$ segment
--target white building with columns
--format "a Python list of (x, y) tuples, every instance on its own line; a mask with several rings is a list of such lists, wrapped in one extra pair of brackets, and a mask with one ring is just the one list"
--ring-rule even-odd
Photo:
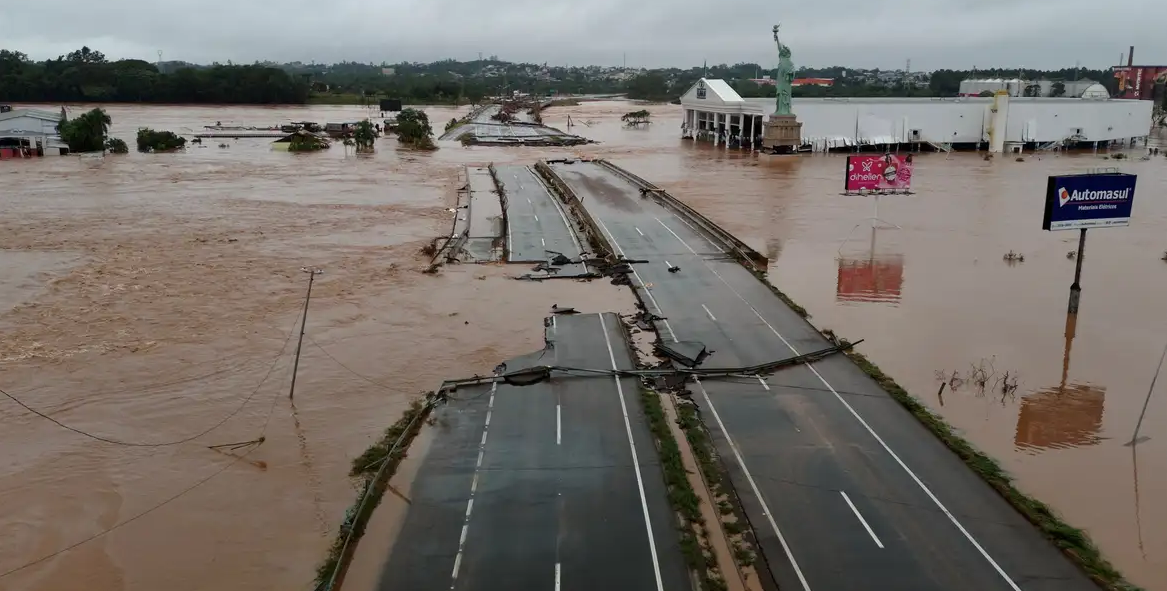
[[(1025, 148), (1106, 146), (1112, 143), (1133, 143), (1150, 135), (1153, 101), (1100, 98), (1032, 98), (1001, 95), (993, 97), (877, 98), (793, 98), (793, 111), (802, 125), (802, 150), (821, 151), (869, 146), (904, 146), (929, 149), (982, 148), (999, 153)], [(764, 123), (775, 110), (775, 98), (743, 98), (723, 80), (701, 78), (680, 99), (683, 111), (682, 134), (684, 138), (714, 142), (718, 146), (760, 149)]]

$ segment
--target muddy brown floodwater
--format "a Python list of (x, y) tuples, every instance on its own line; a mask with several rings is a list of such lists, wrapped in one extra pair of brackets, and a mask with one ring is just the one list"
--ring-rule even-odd
[[(1142, 427), (1143, 443), (1127, 448), (1167, 334), (1164, 193), (1167, 159), (1123, 162), (1123, 170), (1140, 174), (1135, 224), (1091, 233), (1085, 263), (1082, 307), (1069, 342), (1065, 306), (1077, 234), (1039, 230), (1045, 175), (1114, 164), (1089, 155), (982, 161), (974, 155), (921, 155), (917, 160), (916, 195), (884, 198), (879, 217), (902, 228), (870, 231), (870, 200), (840, 196), (842, 158), (743, 155), (679, 140), (679, 107), (652, 106), (656, 121), (648, 129), (624, 130), (618, 120), (629, 103), (599, 102), (548, 110), (546, 122), (604, 143), (573, 148), (464, 148), (452, 142), (431, 155), (404, 151), (383, 139), (374, 155), (356, 157), (340, 148), (310, 155), (273, 152), (263, 139), (217, 141), (176, 154), (54, 158), (4, 162), (0, 248), (0, 388), (69, 426), (118, 444), (68, 431), (0, 397), (0, 588), (7, 590), (305, 589), (355, 493), (346, 476), (348, 465), (402, 411), (410, 398), (450, 377), (489, 371), (497, 362), (542, 346), (541, 320), (552, 303), (625, 308), (630, 294), (604, 283), (514, 283), (515, 267), (467, 265), (424, 276), (420, 246), (447, 230), (459, 167), (493, 161), (527, 163), (546, 156), (604, 156), (663, 186), (772, 257), (772, 280), (811, 312), (816, 325), (862, 339), (865, 353), (1015, 474), (1022, 488), (1055, 506), (1072, 524), (1087, 528), (1124, 574), (1151, 589), (1167, 589), (1167, 413), (1157, 391)], [(138, 126), (186, 132), (211, 124), (268, 125), (292, 120), (343, 121), (367, 115), (360, 107), (109, 107), (114, 135), (131, 142)], [(325, 269), (314, 289), (294, 405), (287, 399), (296, 321), (307, 281), (302, 265)], [(207, 447), (262, 437), (266, 440), (243, 459)], [(431, 108), (435, 128), (466, 109)], [(982, 391), (971, 376), (982, 366), (990, 377)], [(1026, 255), (1022, 264), (1002, 261), (1009, 249)], [(1001, 395), (1005, 371), (1018, 388)], [(936, 398), (941, 378), (958, 385)]]

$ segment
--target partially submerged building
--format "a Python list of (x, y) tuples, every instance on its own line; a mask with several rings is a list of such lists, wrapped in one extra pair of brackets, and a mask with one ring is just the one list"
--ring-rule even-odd
[[(1111, 99), (1107, 97), (1059, 98), (1012, 97), (1000, 92), (992, 97), (911, 98), (794, 98), (792, 110), (802, 124), (800, 151), (852, 150), (866, 146), (888, 149), (985, 149), (996, 152), (1059, 147), (1104, 147), (1113, 144), (1132, 144), (1150, 135), (1153, 104), (1149, 101)], [(680, 101), (683, 110), (682, 137), (731, 147), (760, 148), (765, 124), (776, 108), (774, 98), (743, 98), (723, 80), (702, 78), (683, 94)]]
[(314, 151), (330, 148), (330, 140), (326, 135), (314, 133), (301, 129), (284, 136), (272, 142), (271, 146), (273, 150), (285, 151)]
[(60, 114), (38, 109), (13, 109), (6, 105), (0, 105), (0, 159), (18, 158), (51, 155), (68, 154), (68, 147), (61, 141), (57, 127), (64, 116), (63, 109)]

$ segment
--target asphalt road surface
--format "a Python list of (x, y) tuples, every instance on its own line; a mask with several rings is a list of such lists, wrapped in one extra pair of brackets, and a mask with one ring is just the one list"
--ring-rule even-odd
[[(573, 260), (578, 260), (582, 254), (580, 244), (563, 211), (542, 181), (528, 166), (497, 166), (495, 170), (507, 196), (507, 230), (508, 262), (534, 262), (545, 261), (554, 255), (547, 251), (561, 253)], [(562, 272), (586, 272), (581, 269), (566, 269)]]
[[(378, 586), (381, 591), (463, 590), (670, 591), (691, 588), (655, 448), (642, 413), (637, 380), (584, 373), (585, 377), (553, 376), (552, 381), (524, 387), (503, 385), (460, 389), (436, 415), (437, 435), (414, 482), (412, 502)], [(633, 365), (615, 314), (555, 316), (546, 333), (550, 349), (507, 362), (508, 371), (536, 365), (558, 365), (588, 369), (630, 369)]]
[[(800, 591), (885, 590), (968, 590), (1097, 591), (1097, 587), (1004, 500), (845, 356), (837, 355), (814, 364), (792, 367), (768, 377), (698, 382), (692, 389), (708, 424), (779, 588)], [(641, 196), (638, 187), (594, 162), (552, 163), (552, 168), (577, 195), (618, 253), (650, 262), (634, 265), (633, 283), (649, 310), (666, 318), (656, 326), (664, 341), (701, 341), (713, 352), (704, 367), (744, 367), (829, 347), (829, 343), (742, 266), (730, 260), (714, 242), (654, 198)]]

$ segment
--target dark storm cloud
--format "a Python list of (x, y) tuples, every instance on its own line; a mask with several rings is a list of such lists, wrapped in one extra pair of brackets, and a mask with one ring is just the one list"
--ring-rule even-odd
[(87, 44), (113, 58), (131, 57), (155, 60), (160, 49), (164, 58), (197, 62), (306, 61), (430, 61), (443, 58), (470, 59), (493, 54), (508, 60), (577, 65), (627, 63), (631, 66), (689, 66), (703, 63), (776, 62), (776, 52), (769, 35), (772, 24), (782, 21), (782, 40), (793, 48), (796, 64), (899, 68), (910, 58), (914, 69), (1007, 65), (1041, 68), (1072, 66), (1076, 60), (1091, 68), (1114, 65), (1129, 45), (1136, 45), (1136, 62), (1167, 63), (1167, 44), (1154, 19), (1137, 16), (1157, 14), (1161, 0), (1121, 0), (1107, 3), (1094, 0), (784, 0), (738, 0), (726, 3), (703, 0), (416, 0), (367, 1), (363, 0), (59, 0), (52, 2), (0, 2), (0, 47), (23, 51), (38, 59), (51, 58)]

